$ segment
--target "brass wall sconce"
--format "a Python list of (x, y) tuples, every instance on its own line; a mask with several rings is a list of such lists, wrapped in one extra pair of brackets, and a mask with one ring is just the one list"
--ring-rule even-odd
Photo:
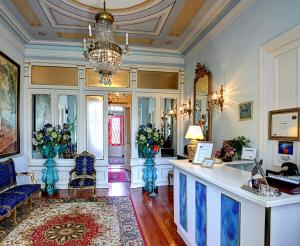
[(214, 106), (219, 106), (221, 110), (222, 113), (223, 109), (224, 102), (223, 91), (224, 93), (223, 85), (221, 85), (220, 91), (219, 95), (217, 92), (214, 92), (208, 100), (208, 105), (210, 110), (212, 110)]
[(192, 112), (191, 101), (189, 98), (188, 104), (183, 104), (179, 106), (179, 112), (180, 110), (181, 114), (186, 114), (186, 112), (189, 116), (190, 117)]
[(171, 108), (168, 113), (164, 112), (162, 112), (161, 117), (161, 119), (165, 119), (167, 115), (168, 116), (172, 117), (177, 118), (177, 106), (176, 104), (174, 109)]

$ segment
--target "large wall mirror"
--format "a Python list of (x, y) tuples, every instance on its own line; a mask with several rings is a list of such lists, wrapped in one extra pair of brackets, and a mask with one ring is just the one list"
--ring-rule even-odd
[(204, 138), (205, 141), (211, 140), (211, 112), (208, 106), (208, 99), (211, 94), (212, 81), (211, 80), (211, 74), (205, 67), (205, 66), (198, 63), (196, 67), (195, 73), (194, 86), (194, 95), (193, 124), (201, 126)]

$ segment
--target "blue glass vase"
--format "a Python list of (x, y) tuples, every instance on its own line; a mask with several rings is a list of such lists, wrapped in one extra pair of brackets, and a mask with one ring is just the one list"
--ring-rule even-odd
[(43, 154), (47, 159), (44, 164), (45, 168), (42, 171), (43, 174), (42, 179), (45, 184), (45, 193), (46, 191), (48, 195), (53, 195), (57, 193), (57, 189), (55, 185), (58, 180), (58, 171), (56, 167), (56, 162), (55, 164), (54, 158), (59, 151), (59, 147), (58, 145), (53, 147), (49, 145), (45, 145), (43, 148)]
[(154, 160), (155, 154), (158, 152), (149, 151), (151, 150), (147, 150), (143, 153), (145, 153), (146, 160), (144, 165), (146, 166), (143, 169), (143, 179), (145, 183), (143, 190), (147, 192), (147, 194), (148, 192), (150, 197), (157, 197), (157, 195), (155, 192), (156, 188), (155, 182), (157, 178), (156, 169)]

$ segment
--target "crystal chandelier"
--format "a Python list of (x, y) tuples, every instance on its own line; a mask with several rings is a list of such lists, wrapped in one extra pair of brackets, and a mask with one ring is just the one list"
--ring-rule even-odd
[(96, 35), (95, 39), (92, 38), (92, 34), (91, 25), (89, 25), (89, 38), (87, 42), (84, 38), (84, 55), (86, 59), (90, 64), (96, 73), (97, 72), (99, 75), (99, 82), (107, 86), (112, 86), (112, 74), (118, 72), (120, 68), (121, 62), (121, 58), (122, 54), (128, 53), (128, 33), (126, 33), (126, 45), (124, 49), (123, 49), (115, 43), (113, 36), (113, 30), (114, 16), (110, 13), (106, 11), (106, 4), (104, 0), (104, 6), (103, 11), (98, 12), (95, 16), (96, 24)]

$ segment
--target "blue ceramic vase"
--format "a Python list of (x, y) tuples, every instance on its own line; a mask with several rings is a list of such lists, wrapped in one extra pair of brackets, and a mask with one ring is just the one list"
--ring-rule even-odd
[(54, 160), (54, 158), (57, 154), (61, 155), (61, 146), (58, 145), (56, 146), (45, 145), (43, 148), (43, 154), (47, 159), (44, 164), (44, 168), (45, 167), (42, 171), (43, 174), (42, 179), (45, 184), (45, 192), (49, 195), (53, 195), (57, 193), (57, 189), (55, 185), (58, 180), (58, 169), (56, 168), (56, 164)]
[(146, 156), (145, 166), (143, 169), (143, 179), (145, 183), (143, 190), (147, 192), (147, 194), (148, 192), (150, 197), (157, 197), (157, 195), (155, 192), (156, 188), (155, 182), (157, 178), (157, 176), (156, 172), (157, 168), (155, 167), (154, 158), (157, 153), (149, 150), (145, 150), (144, 153), (145, 158)]

